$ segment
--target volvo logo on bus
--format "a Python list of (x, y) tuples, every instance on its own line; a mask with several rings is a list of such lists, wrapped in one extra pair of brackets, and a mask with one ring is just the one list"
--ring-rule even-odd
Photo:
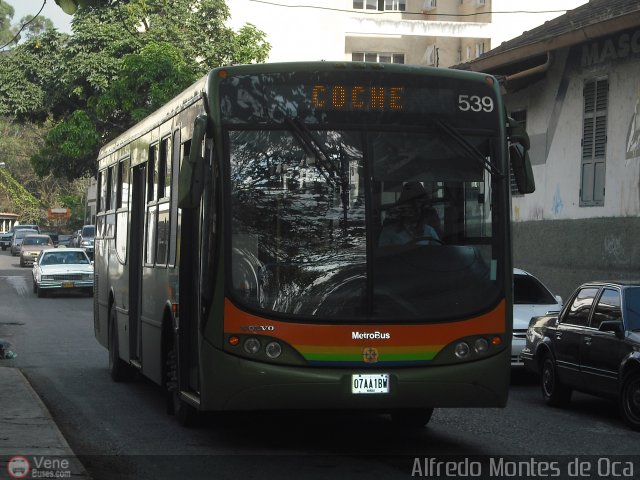
[(381, 332), (377, 331), (373, 332), (364, 332), (352, 331), (352, 340), (378, 339), (387, 340), (391, 338), (391, 334), (388, 332)]
[(251, 325), (249, 326), (241, 326), (240, 328), (244, 331), (248, 331), (256, 333), (261, 332), (271, 332), (275, 331), (275, 326), (271, 325)]

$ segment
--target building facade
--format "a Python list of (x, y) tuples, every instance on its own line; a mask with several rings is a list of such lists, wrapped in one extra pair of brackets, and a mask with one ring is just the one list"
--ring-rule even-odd
[(562, 0), (533, 2), (529, 0), (280, 0), (265, 2), (254, 0), (233, 0), (229, 5), (232, 16), (230, 24), (234, 28), (249, 22), (264, 31), (272, 47), (269, 61), (300, 61), (311, 60), (352, 61), (368, 61), (425, 65), (447, 67), (474, 59), (503, 42), (562, 13), (566, 10), (582, 4), (587, 0)]
[(501, 46), (467, 65), (471, 69), (501, 75), (510, 112), (525, 123), (531, 139), (531, 156), (536, 184), (536, 193), (524, 196), (514, 195), (512, 200), (514, 251), (514, 264), (537, 274), (564, 298), (583, 281), (611, 279), (640, 279), (640, 246), (633, 235), (640, 227), (640, 5), (637, 0), (592, 0), (589, 4), (574, 10)]

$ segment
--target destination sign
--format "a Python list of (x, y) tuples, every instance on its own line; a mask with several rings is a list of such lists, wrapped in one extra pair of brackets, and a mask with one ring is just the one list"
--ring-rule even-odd
[(497, 128), (498, 118), (498, 103), (492, 77), (485, 76), (488, 81), (483, 81), (483, 77), (444, 76), (427, 72), (423, 74), (399, 74), (392, 72), (379, 72), (330, 71), (326, 72), (293, 72), (229, 75), (221, 78), (219, 88), (220, 99), (219, 103), (223, 121), (232, 124), (259, 124), (284, 123), (289, 119), (298, 119), (307, 124), (388, 124), (417, 126), (438, 121), (445, 121), (454, 125), (487, 128)]
[(312, 86), (311, 101), (312, 107), (322, 110), (354, 110), (369, 111), (373, 110), (382, 111), (402, 111), (404, 108), (404, 87), (400, 86), (391, 86), (387, 87), (381, 86), (316, 84)]

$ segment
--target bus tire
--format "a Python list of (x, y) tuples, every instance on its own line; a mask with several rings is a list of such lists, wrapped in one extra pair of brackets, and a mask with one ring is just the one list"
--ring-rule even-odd
[(123, 382), (131, 379), (132, 375), (132, 368), (122, 360), (119, 356), (117, 325), (117, 321), (115, 308), (113, 306), (110, 311), (109, 320), (109, 372), (111, 377), (114, 382)]
[(432, 408), (427, 408), (423, 409), (403, 409), (391, 412), (392, 421), (397, 425), (404, 428), (424, 428), (429, 422), (432, 416), (434, 409)]
[(550, 353), (546, 353), (543, 358), (541, 364), (541, 369), (540, 382), (543, 398), (546, 404), (551, 406), (560, 407), (566, 406), (570, 401), (572, 390), (560, 382), (555, 364)]
[(179, 393), (178, 366), (178, 362), (175, 347), (172, 347), (167, 356), (167, 413), (175, 415), (180, 425), (189, 428), (195, 426), (198, 422), (199, 416), (197, 410), (180, 398)]

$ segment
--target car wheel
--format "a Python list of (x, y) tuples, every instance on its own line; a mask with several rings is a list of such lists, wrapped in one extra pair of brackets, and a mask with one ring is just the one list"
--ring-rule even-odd
[(640, 371), (636, 371), (629, 374), (625, 375), (623, 382), (620, 399), (620, 404), (622, 415), (631, 428), (640, 432)]
[(547, 353), (542, 360), (541, 379), (541, 389), (545, 403), (551, 406), (564, 406), (568, 404), (572, 393), (571, 389), (562, 384), (558, 378), (556, 366), (551, 355)]
[(111, 377), (114, 382), (123, 382), (131, 379), (133, 375), (133, 369), (119, 357), (119, 355), (116, 310), (113, 306), (110, 311), (109, 322), (109, 370)]
[(429, 422), (432, 416), (434, 409), (432, 408), (428, 408), (424, 409), (406, 409), (394, 411), (391, 413), (392, 421), (399, 426), (405, 428), (424, 428)]

